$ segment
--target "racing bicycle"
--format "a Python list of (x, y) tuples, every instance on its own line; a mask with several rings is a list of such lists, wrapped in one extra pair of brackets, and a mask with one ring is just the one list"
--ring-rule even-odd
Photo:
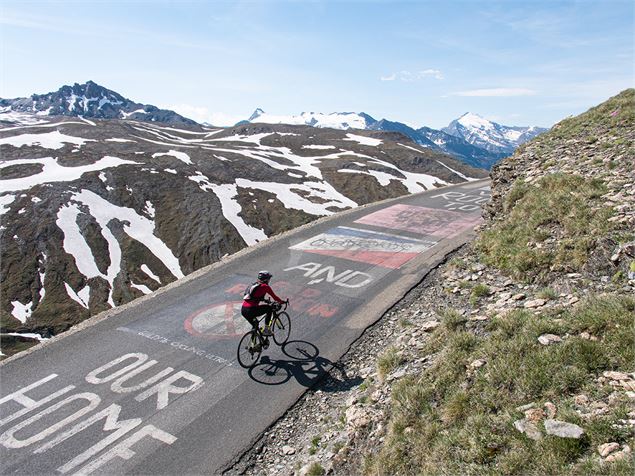
[[(237, 353), (238, 363), (245, 368), (253, 368), (259, 360), (263, 350), (268, 348), (269, 344), (269, 338), (263, 335), (265, 314), (258, 319), (258, 327), (251, 330), (244, 334), (241, 339), (238, 346)], [(270, 325), (273, 335), (273, 341), (280, 346), (284, 345), (288, 340), (290, 334), (291, 324), (290, 318), (286, 310), (289, 304), (288, 298), (284, 303), (272, 303), (273, 310)]]

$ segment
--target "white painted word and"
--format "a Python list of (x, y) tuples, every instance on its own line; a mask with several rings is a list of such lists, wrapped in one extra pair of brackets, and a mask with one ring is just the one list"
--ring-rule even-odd
[(322, 264), (310, 262), (301, 265), (285, 268), (284, 271), (300, 270), (305, 272), (303, 276), (313, 278), (307, 283), (310, 285), (319, 283), (325, 281), (346, 288), (360, 288), (370, 283), (373, 279), (370, 274), (358, 271), (350, 270), (345, 270), (337, 273), (334, 266), (323, 266)]

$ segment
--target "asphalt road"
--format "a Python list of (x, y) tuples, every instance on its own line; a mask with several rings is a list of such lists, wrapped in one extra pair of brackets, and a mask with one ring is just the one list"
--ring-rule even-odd
[[(107, 315), (91, 319), (87, 326), (0, 364), (0, 467), (2, 474), (210, 474), (222, 471), (329, 369), (364, 331), (448, 254), (473, 236), (473, 227), (480, 222), (480, 206), (490, 198), (488, 181), (478, 181), (413, 195), (350, 211), (275, 238)], [(282, 348), (273, 346), (264, 352), (261, 362), (250, 373), (236, 363), (237, 340), (249, 328), (240, 315), (241, 296), (261, 268), (273, 272), (272, 287), (283, 298), (290, 297), (292, 329), (289, 343)], [(352, 384), (362, 383), (358, 376), (349, 376)]]

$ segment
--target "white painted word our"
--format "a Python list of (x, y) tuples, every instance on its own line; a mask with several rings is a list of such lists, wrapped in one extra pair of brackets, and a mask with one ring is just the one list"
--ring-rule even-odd
[[(100, 468), (114, 458), (129, 459), (135, 455), (133, 446), (144, 438), (150, 438), (166, 444), (172, 444), (177, 438), (153, 425), (145, 425), (123, 440), (119, 440), (142, 424), (143, 419), (138, 417), (119, 421), (122, 406), (114, 403), (89, 416), (102, 403), (102, 397), (92, 392), (80, 392), (68, 395), (77, 386), (69, 385), (59, 389), (40, 399), (35, 399), (27, 395), (36, 389), (35, 393), (42, 392), (38, 387), (44, 387), (58, 377), (57, 373), (50, 375), (1, 398), (0, 406), (7, 403), (18, 404), (22, 408), (0, 419), (1, 427), (40, 408), (38, 412), (15, 424), (0, 434), (0, 445), (10, 449), (26, 448), (41, 442), (45, 442), (33, 450), (35, 454), (42, 454), (104, 419), (102, 431), (111, 433), (59, 467), (57, 471), (63, 474), (78, 468), (78, 474), (88, 474)], [(171, 367), (164, 368), (140, 382), (130, 383), (132, 379), (154, 367), (159, 362), (142, 353), (129, 353), (113, 360), (88, 373), (85, 378), (86, 382), (95, 386), (109, 384), (110, 390), (116, 394), (136, 394), (133, 399), (138, 402), (153, 401), (151, 415), (178, 400), (177, 396), (198, 390), (204, 383), (202, 378), (186, 371), (176, 371)], [(62, 413), (64, 417), (35, 433), (27, 437), (17, 437), (17, 433), (32, 427), (41, 428), (36, 422), (54, 420), (55, 413)], [(63, 394), (67, 398), (57, 401)]]

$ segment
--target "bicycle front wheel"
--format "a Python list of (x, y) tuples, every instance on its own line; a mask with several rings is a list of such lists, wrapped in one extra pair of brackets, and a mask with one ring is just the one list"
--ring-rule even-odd
[(244, 368), (252, 368), (259, 360), (262, 350), (260, 341), (255, 331), (253, 330), (246, 333), (240, 340), (237, 351), (237, 358), (240, 365)]
[(273, 338), (274, 342), (278, 345), (282, 345), (286, 343), (290, 335), (291, 323), (289, 315), (285, 312), (281, 312), (274, 318), (272, 324), (273, 334)]

